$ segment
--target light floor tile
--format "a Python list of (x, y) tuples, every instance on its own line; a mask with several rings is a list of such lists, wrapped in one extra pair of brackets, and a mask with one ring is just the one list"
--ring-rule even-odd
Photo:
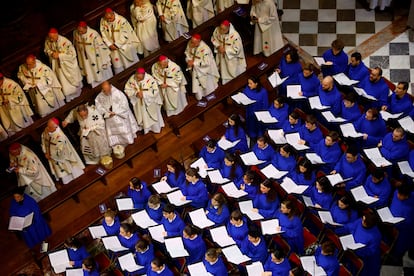
[[(318, 9), (319, 5), (319, 0), (300, 0), (301, 4), (300, 5), (301, 9)], [(285, 0), (288, 1), (290, 0)]]
[(408, 56), (396, 55), (390, 55), (389, 58), (390, 68), (393, 69), (405, 69), (410, 68), (410, 58), (409, 60)]
[(301, 47), (302, 50), (306, 52), (310, 55), (313, 56), (317, 56), (317, 46), (305, 46)]
[(368, 39), (373, 35), (371, 34), (356, 34), (356, 44), (359, 45)]
[(318, 18), (319, 22), (335, 22), (337, 19), (337, 13), (335, 9), (320, 9), (318, 13)]
[(300, 10), (296, 9), (286, 9), (285, 8), (284, 13), (282, 17), (282, 20), (286, 22), (298, 22), (300, 18)]
[(299, 32), (302, 34), (316, 34), (318, 31), (318, 22), (308, 21), (303, 21), (299, 22)]
[(298, 44), (299, 40), (299, 34), (295, 33), (284, 33), (283, 35), (285, 36), (294, 43), (297, 44)]
[(375, 16), (374, 12), (370, 12), (365, 10), (366, 9), (356, 9), (355, 12), (355, 21), (364, 21), (366, 22), (371, 21), (371, 22), (375, 21)]
[(356, 32), (356, 23), (351, 21), (339, 21), (335, 24), (337, 25), (336, 30), (338, 34), (355, 34)]
[(378, 32), (379, 32), (391, 24), (391, 22), (387, 21), (379, 21), (375, 22), (375, 31)]
[(329, 47), (331, 45), (332, 41), (336, 39), (336, 35), (335, 33), (333, 34), (318, 34), (317, 43), (318, 45), (315, 46), (324, 47)]
[(356, 0), (338, 0), (337, 3), (337, 9), (355, 9), (356, 6), (355, 1)]

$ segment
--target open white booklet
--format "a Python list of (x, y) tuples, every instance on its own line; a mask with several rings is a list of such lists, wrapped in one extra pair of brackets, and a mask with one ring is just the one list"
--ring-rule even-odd
[(249, 152), (247, 153), (241, 154), (240, 157), (245, 165), (248, 166), (261, 164), (265, 162), (264, 160), (259, 160), (254, 153), (255, 152)]
[(224, 150), (226, 150), (232, 148), (237, 145), (240, 141), (240, 139), (233, 142), (232, 142), (228, 140), (224, 137), (222, 137), (217, 143), (218, 146)]
[(280, 185), (288, 194), (303, 194), (303, 192), (309, 187), (306, 185), (298, 185), (289, 177), (285, 177)]
[(21, 231), (25, 228), (31, 225), (33, 220), (34, 212), (31, 212), (31, 213), (27, 215), (24, 217), (12, 216), (10, 217), (8, 229), (10, 230), (14, 230)]
[(384, 207), (380, 209), (377, 209), (377, 212), (382, 221), (394, 224), (398, 223), (406, 219), (403, 217), (394, 217), (389, 208), (388, 207)]
[(240, 92), (236, 94), (231, 96), (232, 99), (237, 103), (243, 105), (249, 105), (256, 102), (256, 100), (253, 100), (247, 97), (244, 93)]
[(397, 163), (402, 174), (404, 174), (410, 176), (412, 178), (414, 178), (414, 172), (410, 165), (408, 161), (402, 161)]
[(344, 86), (351, 86), (358, 83), (360, 81), (356, 80), (353, 80), (349, 79), (349, 77), (343, 73), (340, 73), (332, 76), (337, 83)]
[(379, 168), (382, 167), (390, 166), (393, 164), (383, 157), (379, 149), (377, 148), (371, 148), (369, 149), (365, 149), (363, 150), (367, 157), (373, 162), (375, 166)]
[(272, 123), (276, 123), (279, 121), (274, 117), (272, 117), (271, 113), (268, 111), (256, 111), (255, 113), (254, 111), (256, 118), (257, 116), (257, 120), (268, 124)]
[(341, 244), (344, 250), (351, 249), (351, 250), (355, 250), (361, 248), (365, 246), (365, 244), (360, 243), (356, 243), (352, 234), (348, 234), (350, 235), (347, 235), (339, 237)]
[(243, 201), (239, 202), (239, 206), (241, 213), (245, 214), (252, 220), (260, 220), (264, 218), (261, 214), (257, 212), (253, 212), (253, 204), (252, 200), (246, 200), (248, 201)]
[(366, 204), (370, 204), (379, 200), (379, 198), (377, 198), (370, 196), (366, 193), (366, 191), (362, 185), (351, 189), (351, 192), (356, 201), (360, 201), (366, 203)]
[(199, 228), (202, 229), (209, 227), (214, 225), (214, 222), (208, 219), (203, 208), (201, 208), (193, 211), (189, 212), (189, 215), (193, 224)]
[(237, 265), (248, 261), (250, 260), (250, 258), (242, 253), (238, 247), (237, 245), (231, 245), (233, 246), (226, 247), (222, 249), (223, 253), (228, 261), (232, 263)]
[(311, 275), (314, 276), (325, 276), (327, 275), (323, 268), (322, 267), (317, 265), (316, 262), (315, 256), (301, 256), (300, 259), (303, 269)]
[(275, 70), (268, 78), (269, 81), (274, 88), (282, 84), (285, 80), (289, 78), (289, 76), (282, 78), (284, 79), (280, 78), (279, 72), (278, 74)]
[(228, 183), (221, 186), (221, 187), (226, 194), (227, 196), (235, 198), (240, 198), (244, 196), (248, 195), (248, 193), (242, 190), (239, 190), (234, 183), (235, 182), (230, 182)]
[(118, 259), (120, 265), (122, 270), (130, 272), (133, 272), (141, 269), (145, 267), (144, 266), (138, 265), (135, 260), (134, 255), (131, 253), (129, 253), (122, 256), (119, 256)]
[(334, 221), (332, 216), (330, 212), (331, 211), (324, 211), (320, 210), (319, 212), (318, 210), (318, 214), (320, 218), (323, 223), (327, 223), (331, 225), (338, 226), (342, 226), (342, 224), (340, 224)]
[(212, 228), (210, 229), (210, 233), (212, 237), (212, 240), (217, 243), (220, 247), (225, 247), (230, 245), (234, 245), (235, 243), (234, 239), (229, 235), (225, 226), (218, 226), (220, 227)]
[(48, 255), (51, 265), (52, 266), (54, 271), (57, 274), (62, 273), (67, 269), (65, 268), (70, 267), (70, 262), (67, 250), (65, 249), (61, 250), (60, 250), (49, 253)]

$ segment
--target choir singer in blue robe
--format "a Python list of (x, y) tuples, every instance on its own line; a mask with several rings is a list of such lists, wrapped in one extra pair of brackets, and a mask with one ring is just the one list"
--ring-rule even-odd
[(49, 236), (51, 235), (51, 231), (45, 220), (42, 216), (41, 211), (37, 203), (33, 198), (26, 194), (24, 194), (25, 186), (16, 188), (13, 192), (13, 200), (11, 201), (10, 210), (9, 212), (10, 216), (24, 217), (33, 212), (32, 224), (25, 228), (21, 232), (22, 235), (26, 244), (30, 249), (37, 245), (43, 241)]

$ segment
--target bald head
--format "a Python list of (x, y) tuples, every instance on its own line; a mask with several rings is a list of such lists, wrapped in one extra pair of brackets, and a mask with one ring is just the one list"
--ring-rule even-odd
[(113, 22), (115, 19), (115, 15), (113, 11), (111, 10), (110, 12), (109, 10), (105, 12), (104, 19), (108, 22)]
[(58, 33), (48, 33), (48, 39), (53, 42), (56, 42), (58, 39), (58, 35), (59, 37)]
[(102, 91), (103, 91), (105, 95), (109, 95), (111, 94), (111, 90), (112, 86), (108, 81), (104, 81), (102, 84)]
[(32, 55), (30, 55), (26, 57), (26, 64), (28, 68), (28, 69), (32, 69), (35, 68), (36, 64), (36, 57)]
[(57, 129), (58, 125), (53, 119), (49, 119), (47, 123), (46, 131), (47, 130), (49, 132), (53, 132)]
[(325, 77), (322, 81), (321, 86), (322, 84), (322, 89), (325, 91), (331, 91), (333, 88), (334, 82), (332, 77), (330, 76)]

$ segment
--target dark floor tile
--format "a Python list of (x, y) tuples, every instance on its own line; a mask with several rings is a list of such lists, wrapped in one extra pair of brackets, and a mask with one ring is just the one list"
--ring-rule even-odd
[(317, 50), (317, 54), (318, 56), (322, 56), (324, 52), (328, 50), (329, 49), (331, 48), (329, 47), (318, 47)]
[(336, 22), (318, 22), (318, 33), (336, 33)]
[(337, 21), (355, 21), (355, 10), (337, 10)]
[(290, 0), (286, 1), (283, 1), (283, 5), (284, 9), (300, 9), (300, 0)]
[(341, 39), (344, 42), (345, 46), (356, 46), (356, 35), (354, 34), (337, 34), (337, 38)]
[(282, 22), (282, 32), (285, 33), (299, 33), (299, 22)]
[(410, 77), (410, 69), (390, 69), (390, 81), (396, 83), (402, 81), (411, 82)]
[(371, 56), (370, 58), (370, 62), (369, 66), (370, 68), (379, 67), (383, 69), (388, 69), (389, 67), (389, 56)]
[(362, 34), (367, 33), (375, 33), (375, 23), (373, 22), (356, 22), (356, 33)]
[(410, 68), (413, 69), (414, 69), (414, 56), (411, 55), (410, 58)]
[[(336, 0), (319, 0), (319, 9), (336, 9)], [(338, 0), (340, 1), (342, 0)]]
[(303, 21), (318, 21), (318, 10), (301, 10), (300, 13), (300, 20)]
[(389, 51), (390, 55), (408, 55), (409, 53), (409, 45), (408, 41), (407, 43), (402, 42), (404, 43), (389, 43)]
[(299, 45), (304, 46), (316, 46), (317, 44), (317, 34), (299, 34)]
[(363, 0), (364, 2), (365, 3), (361, 3), (362, 0), (360, 1), (356, 1), (356, 9), (365, 9), (368, 5), (366, 1), (364, 0)]
[(375, 11), (375, 21), (392, 21), (393, 17), (391, 12), (385, 11)]

